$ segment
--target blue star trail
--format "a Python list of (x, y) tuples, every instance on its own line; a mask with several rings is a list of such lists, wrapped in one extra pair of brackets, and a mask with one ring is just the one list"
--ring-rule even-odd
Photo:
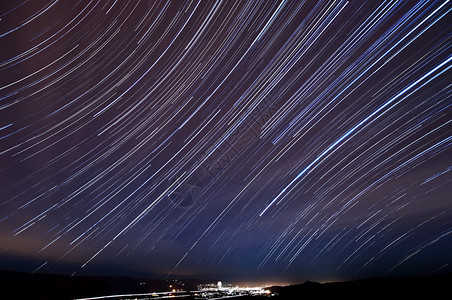
[(428, 275), (452, 271), (452, 112), (451, 108), (452, 4), (447, 1), (99, 1), (6, 1), (0, 10), (0, 268), (19, 271), (72, 274), (109, 274), (158, 277), (177, 276), (234, 279), (253, 281), (277, 280), (284, 281), (347, 279), (381, 276)]

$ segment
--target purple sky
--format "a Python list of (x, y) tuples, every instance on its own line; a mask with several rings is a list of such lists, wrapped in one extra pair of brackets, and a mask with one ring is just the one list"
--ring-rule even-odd
[(293, 282), (300, 281), (363, 278), (374, 276), (425, 275), (452, 272), (452, 180), (451, 41), (452, 5), (447, 2), (303, 1), (9, 1), (0, 7), (0, 258), (0, 269), (47, 273), (124, 275), (128, 276), (216, 278), (226, 280)]

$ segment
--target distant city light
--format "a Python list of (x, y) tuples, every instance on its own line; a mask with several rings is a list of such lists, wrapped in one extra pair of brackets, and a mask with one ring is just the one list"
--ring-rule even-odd
[(248, 296), (269, 296), (267, 297), (275, 296), (267, 288), (269, 287), (264, 285), (260, 286), (243, 286), (228, 284), (223, 284), (221, 280), (216, 283), (201, 284), (197, 286), (198, 290), (194, 291), (186, 291), (174, 288), (174, 285), (169, 285), (170, 290), (165, 292), (155, 292), (136, 294), (129, 294), (113, 295), (79, 299), (74, 300), (100, 300), (104, 299), (115, 300), (128, 300), (133, 299), (137, 300), (152, 299), (177, 298), (202, 299), (224, 299), (233, 297)]

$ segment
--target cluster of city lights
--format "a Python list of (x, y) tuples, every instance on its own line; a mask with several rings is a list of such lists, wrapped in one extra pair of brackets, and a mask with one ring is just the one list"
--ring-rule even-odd
[(271, 291), (265, 288), (267, 286), (248, 287), (232, 286), (233, 285), (224, 286), (220, 280), (216, 285), (214, 284), (200, 285), (198, 287), (200, 291), (203, 296), (224, 295), (271, 295)]
[(169, 285), (169, 291), (165, 292), (158, 292), (134, 294), (128, 294), (104, 296), (79, 299), (78, 300), (122, 300), (154, 299), (173, 298), (185, 298), (189, 297), (189, 299), (223, 299), (233, 297), (250, 295), (251, 296), (275, 296), (264, 286), (247, 287), (249, 286), (242, 287), (237, 285), (233, 287), (230, 283), (225, 287), (220, 280), (217, 284), (213, 283), (198, 285), (198, 290), (194, 291), (186, 291), (176, 288), (172, 285)]

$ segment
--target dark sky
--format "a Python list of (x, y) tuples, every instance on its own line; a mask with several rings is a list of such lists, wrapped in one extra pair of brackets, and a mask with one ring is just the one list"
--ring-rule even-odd
[(21, 271), (72, 274), (104, 274), (164, 278), (168, 276), (208, 277), (228, 280), (288, 282), (361, 278), (373, 276), (425, 275), (452, 272), (452, 179), (451, 42), (452, 6), (449, 2), (305, 1), (1, 1), (0, 24), (0, 268)]

